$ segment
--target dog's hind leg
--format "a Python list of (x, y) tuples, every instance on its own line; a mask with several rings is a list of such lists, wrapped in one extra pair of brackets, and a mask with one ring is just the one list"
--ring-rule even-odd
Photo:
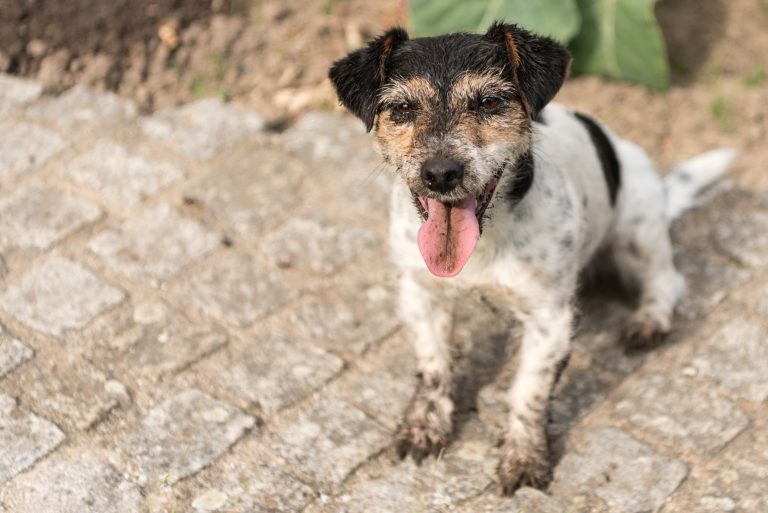
[(548, 307), (543, 302), (530, 311), (520, 314), (524, 329), (518, 367), (513, 385), (509, 394), (510, 413), (508, 430), (505, 436), (498, 472), (504, 492), (510, 495), (517, 487), (526, 485), (541, 488), (547, 485), (551, 477), (551, 464), (547, 436), (548, 408), (551, 393), (570, 352), (573, 313), (569, 300), (553, 302)]
[(675, 306), (685, 290), (684, 279), (674, 266), (672, 249), (666, 220), (660, 212), (657, 216), (644, 216), (625, 226), (617, 226), (617, 232), (612, 247), (612, 253), (615, 264), (623, 278), (637, 287), (640, 295), (639, 306), (630, 319), (625, 329), (625, 338), (628, 345), (636, 347), (656, 343), (667, 334), (671, 329)]
[(625, 337), (630, 345), (637, 346), (658, 341), (670, 331), (675, 307), (685, 289), (684, 278), (674, 267), (672, 247), (669, 232), (669, 216), (667, 212), (665, 185), (656, 172), (652, 163), (639, 147), (622, 140), (618, 146), (623, 165), (621, 197), (610, 243), (610, 249), (615, 264), (624, 281), (636, 287), (640, 294), (639, 306), (626, 327)]
[(449, 345), (452, 323), (453, 299), (438, 290), (426, 287), (406, 271), (401, 278), (400, 291), (400, 315), (412, 337), (418, 361), (419, 381), (417, 391), (398, 431), (396, 442), (397, 450), (401, 457), (411, 454), (418, 462), (430, 453), (438, 454), (449, 440), (453, 428), (452, 418), (454, 406), (451, 395), (453, 383)]

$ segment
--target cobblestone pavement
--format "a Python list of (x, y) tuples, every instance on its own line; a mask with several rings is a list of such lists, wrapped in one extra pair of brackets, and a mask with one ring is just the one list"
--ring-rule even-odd
[(494, 474), (505, 404), (502, 396), (514, 370), (515, 324), (479, 295), (459, 308), (454, 336), (461, 388), (457, 441), (439, 458), (418, 466), (394, 459), (389, 440), (414, 387), (410, 345), (393, 312), (393, 278), (385, 245), (388, 177), (357, 121), (329, 114), (309, 114), (282, 134), (268, 131), (257, 113), (212, 99), (142, 118), (130, 103), (111, 95), (75, 88), (58, 97), (43, 97), (37, 84), (0, 75), (0, 511), (8, 513), (253, 512), (526, 512), (768, 512), (768, 193), (749, 193), (725, 182), (710, 194), (709, 206), (689, 212), (674, 228), (678, 261), (691, 286), (670, 341), (649, 353), (625, 353), (617, 336), (632, 299), (604, 292), (585, 293), (572, 362), (557, 391), (550, 430), (559, 460), (549, 494), (523, 488), (512, 498), (501, 498)]

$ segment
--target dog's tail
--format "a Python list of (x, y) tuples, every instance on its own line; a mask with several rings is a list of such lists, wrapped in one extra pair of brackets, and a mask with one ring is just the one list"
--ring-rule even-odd
[(707, 152), (675, 166), (664, 178), (667, 192), (667, 199), (666, 212), (668, 219), (673, 220), (695, 204), (696, 197), (698, 193), (722, 176), (731, 162), (737, 154), (736, 149), (722, 148)]

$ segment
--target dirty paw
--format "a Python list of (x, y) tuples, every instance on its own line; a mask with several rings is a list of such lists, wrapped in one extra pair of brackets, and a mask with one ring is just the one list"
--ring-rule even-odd
[(419, 462), (430, 454), (437, 455), (445, 448), (449, 441), (452, 429), (452, 418), (453, 404), (447, 396), (435, 399), (417, 399), (409, 410), (397, 433), (395, 441), (395, 447), (400, 458), (404, 458), (410, 454), (416, 462)]
[(519, 488), (523, 486), (529, 486), (540, 489), (546, 488), (552, 478), (552, 471), (547, 447), (543, 444), (539, 447), (524, 447), (518, 443), (507, 441), (502, 445), (502, 454), (498, 469), (498, 473), (504, 495), (512, 495)]
[(663, 316), (655, 315), (653, 313), (641, 310), (634, 314), (625, 328), (624, 333), (624, 339), (628, 348), (633, 349), (639, 349), (653, 347), (661, 343), (669, 333), (671, 329), (671, 323), (669, 319)]

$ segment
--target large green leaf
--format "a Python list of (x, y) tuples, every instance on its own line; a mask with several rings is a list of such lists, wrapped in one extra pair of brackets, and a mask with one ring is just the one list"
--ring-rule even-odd
[(663, 39), (653, 11), (655, 0), (577, 0), (582, 14), (582, 25), (580, 33), (571, 43), (571, 50), (574, 57), (573, 70), (578, 73), (594, 73), (616, 78), (633, 80), (654, 88), (663, 89), (669, 85), (669, 71)]
[(471, 32), (484, 32), (495, 19), (518, 24), (534, 32), (552, 37), (563, 42), (569, 42), (578, 32), (580, 24), (580, 17), (575, 0), (410, 0), (411, 27), (415, 35), (426, 36), (460, 31)]

